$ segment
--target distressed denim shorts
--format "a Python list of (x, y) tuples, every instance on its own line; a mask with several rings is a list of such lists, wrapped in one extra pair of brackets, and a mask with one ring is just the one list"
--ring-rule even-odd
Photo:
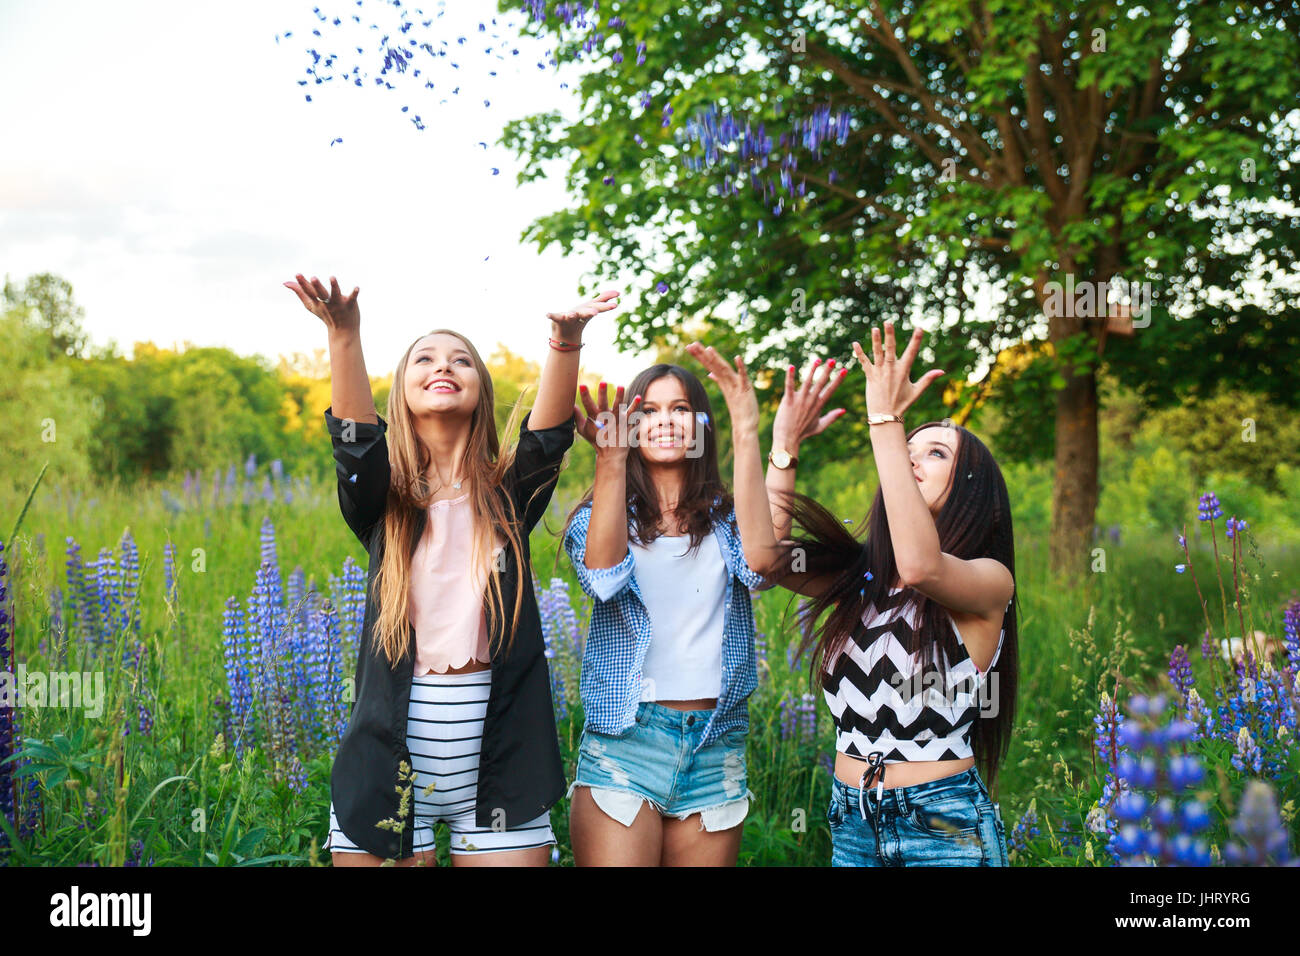
[(867, 787), (865, 807), (862, 801), (863, 792), (832, 777), (832, 795), (827, 815), (832, 837), (832, 866), (1008, 866), (1008, 853), (1004, 826), (999, 811), (975, 767), (957, 774), (908, 787), (885, 788), (878, 799), (876, 787)]
[(568, 792), (569, 797), (577, 786), (589, 787), (595, 804), (607, 815), (630, 828), (643, 803), (648, 803), (661, 815), (683, 819), (700, 812), (702, 830), (723, 831), (743, 823), (753, 794), (748, 790), (745, 758), (746, 730), (730, 730), (707, 746), (694, 753), (713, 710), (679, 711), (651, 702), (641, 702), (638, 707), (634, 726), (618, 736), (583, 730), (575, 779)]

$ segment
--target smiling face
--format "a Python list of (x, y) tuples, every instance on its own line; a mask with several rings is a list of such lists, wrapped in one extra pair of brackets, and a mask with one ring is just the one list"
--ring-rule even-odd
[(411, 350), (404, 373), (404, 393), (413, 418), (428, 414), (472, 415), (479, 400), (480, 381), (474, 360), (463, 341), (453, 334), (434, 333), (419, 340)]
[(957, 431), (953, 429), (935, 426), (919, 430), (907, 443), (913, 471), (924, 499), (932, 514), (937, 514), (947, 499), (952, 472), (957, 450)]
[(637, 451), (647, 463), (672, 464), (684, 461), (694, 441), (695, 414), (683, 385), (674, 375), (664, 375), (650, 383), (644, 392), (641, 409), (643, 413), (637, 428)]

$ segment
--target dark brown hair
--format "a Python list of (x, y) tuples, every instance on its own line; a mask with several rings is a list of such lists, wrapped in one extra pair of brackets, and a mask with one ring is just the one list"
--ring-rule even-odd
[[(686, 479), (677, 512), (690, 538), (690, 550), (696, 549), (711, 532), (714, 524), (728, 516), (734, 500), (721, 479), (718, 463), (716, 432), (708, 394), (699, 380), (692, 372), (678, 365), (660, 363), (639, 372), (625, 391), (628, 402), (637, 395), (644, 396), (653, 381), (671, 375), (681, 383), (695, 417), (695, 442), (702, 442), (702, 455), (686, 459)], [(655, 490), (637, 446), (630, 450), (627, 460), (627, 487), (630, 539), (646, 545), (660, 536), (659, 526), (662, 516)], [(566, 522), (566, 529), (575, 514), (592, 501), (593, 488), (589, 488)]]
[[(821, 595), (802, 604), (798, 616), (802, 631), (799, 656), (811, 651), (810, 685), (818, 690), (827, 678), (826, 664), (866, 629), (861, 617), (868, 606), (882, 607), (898, 574), (882, 490), (878, 489), (866, 519), (866, 541), (860, 541), (838, 518), (806, 496), (796, 494), (786, 499), (794, 521), (803, 534), (784, 550), (800, 555), (810, 575), (834, 575), (833, 584)], [(925, 427), (951, 427), (959, 434), (947, 498), (935, 519), (941, 550), (960, 559), (995, 558), (1015, 576), (1014, 539), (1008, 493), (1001, 472), (988, 448), (969, 430), (949, 423), (929, 422), (910, 431), (909, 440)], [(997, 675), (997, 708), (991, 716), (978, 715), (972, 729), (972, 749), (989, 787), (993, 786), (998, 765), (1007, 753), (1014, 721), (1018, 674), (1017, 610), (1014, 596), (1005, 614), (1003, 643), (995, 665), (987, 673)], [(950, 661), (958, 655), (957, 639), (945, 608), (914, 589), (903, 588), (904, 602), (917, 604), (919, 625), (908, 650), (914, 657), (946, 677), (945, 653)]]

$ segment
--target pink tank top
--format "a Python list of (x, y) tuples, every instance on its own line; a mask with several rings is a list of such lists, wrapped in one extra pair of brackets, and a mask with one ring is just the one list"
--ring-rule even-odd
[(433, 502), (429, 507), (426, 527), (412, 560), (409, 596), (409, 619), (416, 632), (415, 674), (440, 673), (463, 666), (471, 660), (491, 663), (483, 602), (491, 557), (487, 555), (481, 567), (471, 568), (473, 549), (473, 512), (468, 493), (458, 498)]

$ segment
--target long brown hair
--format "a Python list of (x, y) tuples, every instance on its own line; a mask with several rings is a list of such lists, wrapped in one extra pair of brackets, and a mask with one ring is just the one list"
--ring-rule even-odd
[[(644, 396), (653, 381), (671, 375), (681, 383), (695, 417), (695, 442), (702, 442), (702, 455), (686, 458), (686, 478), (676, 513), (690, 537), (689, 550), (695, 550), (711, 532), (714, 525), (731, 511), (733, 500), (721, 478), (718, 462), (716, 436), (709, 397), (701, 382), (692, 372), (678, 365), (660, 363), (639, 372), (624, 392), (629, 401), (637, 395)], [(662, 516), (654, 486), (637, 446), (629, 450), (626, 468), (626, 482), (631, 540), (647, 545), (661, 535), (659, 528)], [(594, 484), (569, 515), (565, 527), (581, 509), (592, 501)]]
[[(391, 479), (384, 518), (385, 549), (381, 566), (374, 580), (374, 594), (381, 610), (375, 625), (375, 641), (394, 668), (409, 650), (409, 591), (412, 559), (418, 544), (415, 536), (419, 516), (431, 505), (433, 494), (427, 475), (433, 458), (415, 430), (403, 387), (408, 360), (416, 344), (430, 335), (449, 334), (463, 342), (479, 377), (479, 397), (470, 421), (470, 437), (463, 465), (474, 516), (474, 537), (471, 555), (472, 567), (488, 563), (497, 531), (504, 537), (521, 574), (526, 564), (511, 496), (500, 493), (500, 485), (514, 458), (514, 445), (502, 454), (496, 425), (494, 388), (489, 372), (473, 344), (462, 334), (449, 329), (436, 329), (412, 341), (397, 365), (386, 408)], [(487, 625), (491, 635), (504, 614), (499, 562), (490, 562)], [(521, 608), (523, 588), (516, 587), (506, 647), (511, 647)], [(509, 417), (508, 434), (517, 428), (523, 402), (517, 400)]]
[[(861, 619), (867, 606), (884, 607), (898, 573), (882, 491), (878, 489), (867, 517), (865, 542), (847, 530), (842, 521), (808, 497), (796, 494), (787, 498), (794, 521), (805, 534), (785, 549), (803, 559), (810, 575), (834, 574), (833, 584), (822, 594), (803, 604), (798, 615), (803, 630), (798, 656), (811, 651), (810, 682), (815, 690), (825, 683), (827, 663), (866, 629)], [(911, 430), (908, 439), (927, 427), (952, 427), (959, 433), (947, 498), (935, 519), (941, 550), (961, 559), (995, 558), (1015, 576), (1014, 538), (1008, 493), (1001, 472), (988, 448), (969, 430), (949, 423), (930, 422)], [(1018, 677), (1017, 591), (1003, 618), (1004, 637), (997, 661), (988, 673), (997, 673), (997, 711), (991, 716), (978, 715), (972, 730), (972, 749), (990, 787), (995, 781), (998, 764), (1006, 755), (1014, 722)], [(908, 651), (923, 664), (927, 663), (946, 679), (946, 663), (958, 655), (957, 639), (945, 608), (914, 589), (904, 588), (899, 597), (918, 608), (918, 624)], [(828, 610), (820, 626), (815, 622)]]

